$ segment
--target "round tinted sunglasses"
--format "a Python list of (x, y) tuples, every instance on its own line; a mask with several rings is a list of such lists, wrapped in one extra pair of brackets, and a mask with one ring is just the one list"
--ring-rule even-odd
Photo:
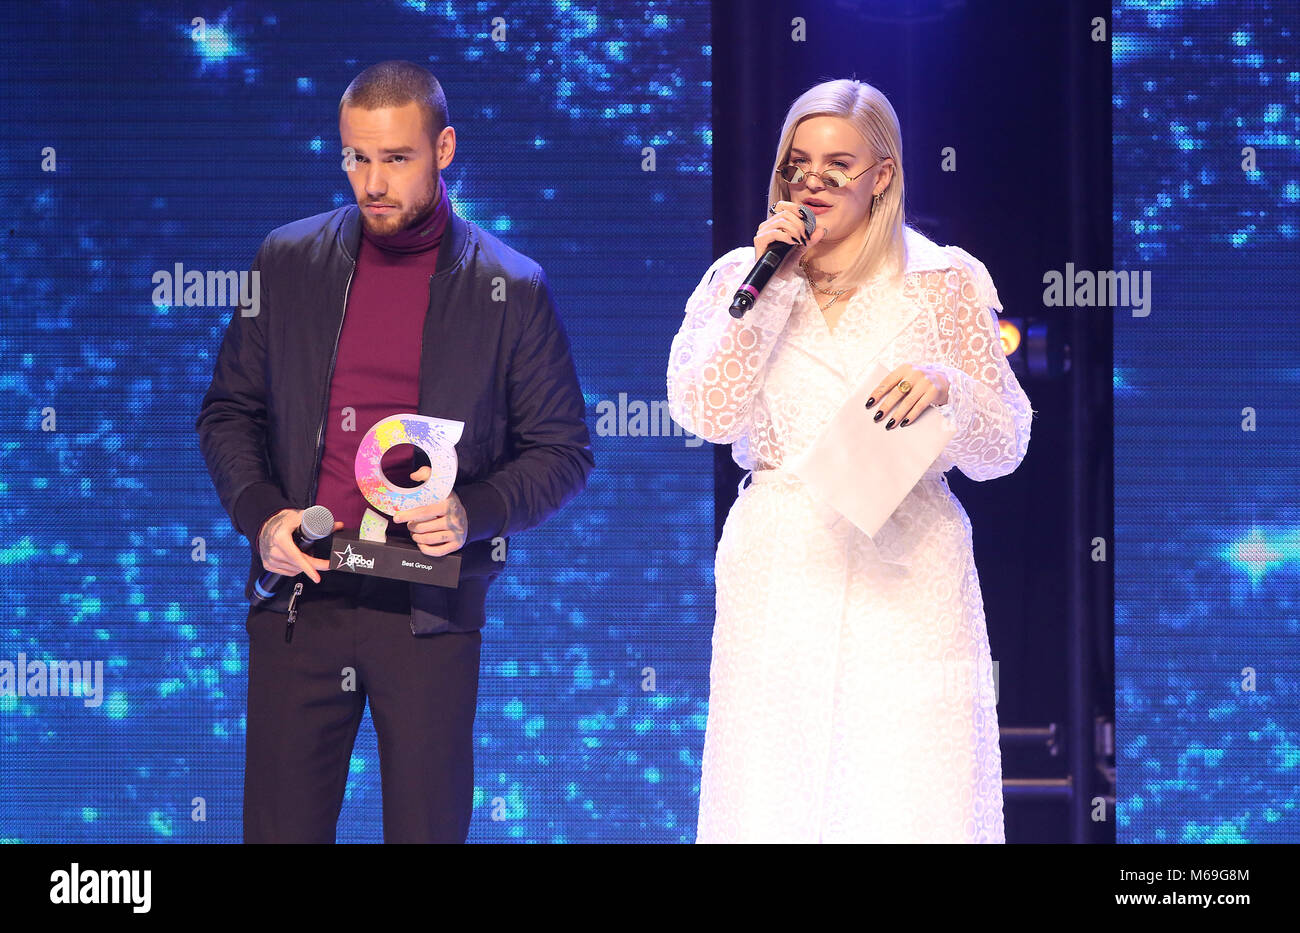
[(828, 188), (837, 188), (845, 186), (851, 181), (865, 174), (885, 160), (881, 159), (869, 166), (857, 175), (849, 176), (842, 171), (833, 169), (825, 172), (816, 172), (806, 171), (792, 163), (787, 163), (776, 170), (777, 174), (790, 184), (799, 184), (804, 182), (808, 176), (815, 175), (821, 178), (823, 185)]

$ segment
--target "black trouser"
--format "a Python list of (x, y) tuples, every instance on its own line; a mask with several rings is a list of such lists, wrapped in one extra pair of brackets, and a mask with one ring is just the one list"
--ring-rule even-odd
[(480, 632), (414, 636), (410, 629), (408, 584), (327, 570), (319, 587), (305, 577), (291, 643), (285, 640), (286, 614), (253, 606), (245, 623), (250, 639), (243, 823), (245, 843), (334, 843), (353, 746), (367, 698), (378, 737), (385, 842), (465, 842), (473, 805), (472, 730), (476, 704), (481, 636)]

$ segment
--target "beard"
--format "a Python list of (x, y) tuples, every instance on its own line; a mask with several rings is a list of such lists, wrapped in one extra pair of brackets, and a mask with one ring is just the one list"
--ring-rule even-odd
[[(431, 189), (425, 198), (411, 205), (405, 209), (391, 201), (372, 202), (368, 197), (358, 203), (366, 229), (373, 235), (388, 236), (417, 228), (428, 221), (436, 211), (440, 189), (440, 172), (434, 175)], [(377, 217), (369, 214), (363, 206), (367, 203), (391, 204), (399, 209), (387, 216)]]

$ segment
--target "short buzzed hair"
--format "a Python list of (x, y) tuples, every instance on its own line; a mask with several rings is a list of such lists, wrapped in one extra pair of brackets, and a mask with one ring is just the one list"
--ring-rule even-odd
[(340, 101), (339, 108), (340, 117), (345, 106), (352, 106), (367, 110), (403, 106), (413, 102), (419, 105), (430, 141), (436, 147), (437, 137), (448, 124), (447, 104), (441, 85), (431, 72), (416, 63), (400, 60), (383, 61), (366, 69), (349, 84)]

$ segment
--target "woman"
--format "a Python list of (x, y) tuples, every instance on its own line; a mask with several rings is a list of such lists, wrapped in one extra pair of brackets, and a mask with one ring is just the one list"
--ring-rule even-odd
[[(714, 263), (688, 301), (684, 322), (672, 345), (668, 373), (669, 411), (683, 427), (714, 443), (732, 443), (735, 462), (751, 471), (727, 519), (716, 557), (716, 614), (697, 841), (779, 841), (1004, 842), (1000, 755), (990, 652), (967, 515), (947, 486), (944, 473), (955, 465), (976, 481), (1007, 475), (1022, 461), (1028, 445), (1032, 407), (1005, 360), (994, 310), (1002, 308), (985, 266), (960, 248), (938, 246), (905, 225), (900, 131), (894, 110), (879, 90), (841, 79), (815, 86), (794, 102), (784, 123), (770, 193), (771, 208), (750, 246), (733, 250)], [(876, 430), (904, 430), (919, 417), (950, 417), (956, 434), (874, 539), (824, 507), (782, 465), (804, 451), (878, 361), (890, 374), (872, 393)], [(737, 287), (768, 245), (778, 240), (796, 245), (744, 318), (735, 321), (727, 311)], [(800, 205), (816, 214), (816, 230), (805, 239)]]

